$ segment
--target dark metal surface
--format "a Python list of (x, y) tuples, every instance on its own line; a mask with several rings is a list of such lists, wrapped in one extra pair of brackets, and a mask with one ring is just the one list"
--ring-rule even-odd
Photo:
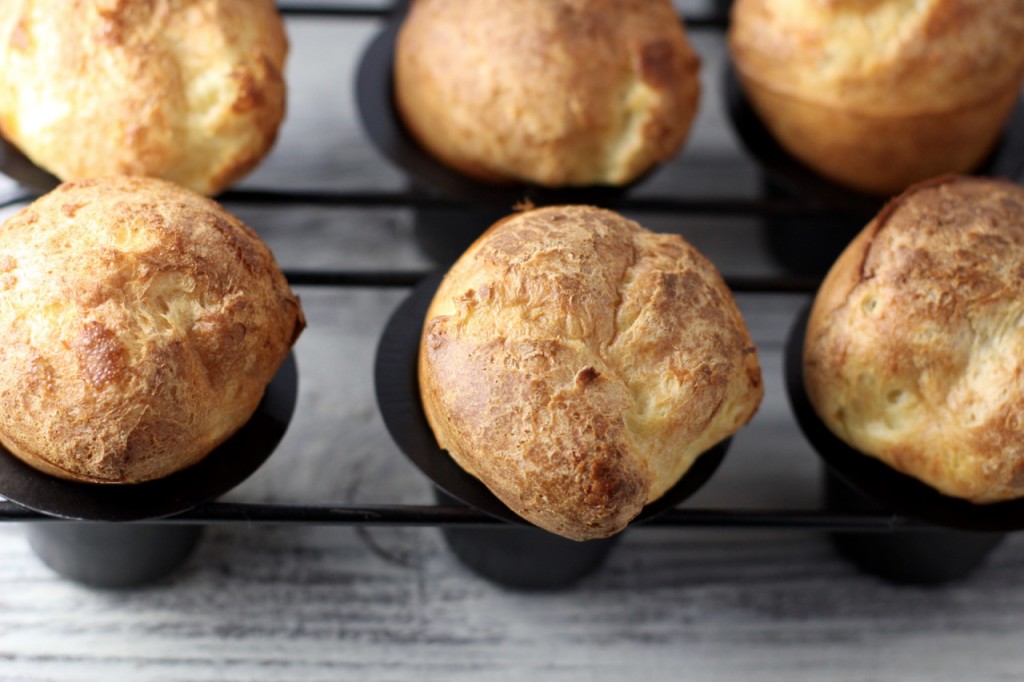
[[(379, 505), (276, 503), (278, 504), (209, 502), (177, 515), (144, 521), (148, 524), (255, 524), (398, 527), (471, 526), (517, 527), (506, 522), (465, 506), (383, 504)], [(722, 509), (678, 508), (670, 510), (635, 527), (708, 528), (739, 529), (762, 528), (886, 532), (929, 528), (927, 524), (886, 512), (828, 512), (817, 509), (790, 510), (758, 509), (729, 510)], [(49, 522), (57, 519), (10, 502), (0, 502), (0, 522)]]
[[(371, 5), (362, 6), (347, 4), (332, 5), (326, 4), (292, 3), (279, 3), (280, 12), (285, 16), (306, 17), (330, 17), (354, 19), (364, 18), (371, 19), (378, 19), (390, 17), (394, 12), (393, 8)], [(685, 17), (685, 23), (688, 28), (699, 29), (721, 29), (726, 26), (728, 20), (726, 14), (709, 14), (709, 15)]]

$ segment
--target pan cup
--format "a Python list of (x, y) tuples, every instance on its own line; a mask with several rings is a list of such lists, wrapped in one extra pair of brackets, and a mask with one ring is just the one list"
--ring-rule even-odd
[(31, 548), (44, 563), (63, 577), (92, 588), (121, 589), (137, 587), (157, 582), (174, 572), (190, 558), (201, 539), (203, 526), (187, 524), (177, 525), (167, 524), (48, 521), (29, 524), (27, 538)]
[[(832, 545), (841, 556), (862, 570), (896, 584), (917, 585), (936, 585), (963, 580), (982, 565), (989, 553), (1004, 540), (1006, 533), (959, 530), (935, 527), (922, 530), (904, 530), (888, 532), (833, 532), (829, 535)], [(828, 510), (838, 512), (884, 511), (885, 507), (858, 491), (830, 469), (826, 468), (824, 476), (825, 505)]]
[[(528, 591), (549, 591), (569, 588), (596, 571), (604, 562), (621, 537), (617, 535), (604, 539), (576, 542), (525, 524), (502, 524), (501, 526), (469, 527), (444, 526), (441, 530), (449, 550), (465, 566), (475, 574), (495, 584), (512, 589)], [(447, 506), (462, 505), (462, 501), (435, 487), (435, 498), (439, 504)]]
[(160, 479), (136, 484), (96, 484), (60, 479), (33, 468), (0, 447), (0, 497), (51, 517), (26, 524), (28, 544), (43, 562), (65, 578), (94, 588), (130, 588), (161, 580), (182, 565), (194, 551), (203, 533), (203, 525), (156, 520), (180, 514), (219, 497), (245, 480), (267, 460), (282, 439), (294, 413), (298, 390), (298, 374), (294, 352), (289, 354), (267, 388), (253, 416), (234, 435), (193, 466)]
[(885, 512), (928, 524), (922, 529), (892, 529), (878, 532), (836, 531), (830, 533), (830, 539), (837, 552), (862, 570), (896, 584), (935, 585), (964, 579), (981, 566), (991, 551), (999, 545), (1008, 531), (1024, 527), (1024, 500), (988, 505), (977, 505), (944, 495), (915, 479), (893, 469), (881, 461), (855, 450), (832, 433), (813, 409), (803, 383), (803, 345), (810, 308), (809, 304), (797, 317), (790, 331), (785, 354), (786, 389), (795, 418), (804, 435), (825, 464), (824, 504), (832, 512)]

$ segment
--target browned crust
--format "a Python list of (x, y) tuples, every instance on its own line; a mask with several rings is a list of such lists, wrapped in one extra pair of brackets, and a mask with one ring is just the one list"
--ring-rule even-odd
[(893, 201), (857, 237), (832, 267), (814, 302), (806, 333), (804, 361), (805, 387), (818, 415), (835, 434), (856, 448), (948, 494), (981, 503), (1014, 499), (1024, 493), (1024, 440), (1018, 427), (1024, 417), (1024, 401), (1019, 382), (1024, 373), (1024, 301), (1019, 284), (1024, 271), (1024, 189), (1007, 181), (946, 177), (917, 185)]
[(730, 52), (744, 89), (761, 119), (783, 147), (817, 172), (862, 192), (893, 196), (915, 182), (946, 173), (962, 173), (974, 170), (994, 145), (1018, 97), (1024, 74), (1024, 0), (994, 3), (983, 0), (926, 0), (922, 3), (817, 1), (801, 0), (785, 9), (765, 0), (738, 0), (733, 9), (729, 38)]
[(0, 231), (0, 442), (28, 463), (50, 474), (87, 482), (132, 483), (159, 478), (196, 463), (240, 428), (252, 415), (266, 387), (304, 326), (301, 308), (266, 246), (252, 230), (208, 199), (160, 180), (122, 177), (66, 183), (9, 219)]
[(283, 24), (272, 0), (153, 0), (145, 3), (119, 0), (12, 0), (0, 4), (0, 131), (36, 163), (64, 180), (115, 174), (159, 176), (208, 195), (217, 193), (254, 168), (272, 147), (285, 112), (284, 65), (288, 47)]
[(947, 175), (918, 183), (901, 194), (887, 202), (879, 212), (863, 230), (853, 239), (830, 269), (817, 292), (808, 323), (808, 329), (823, 329), (827, 320), (840, 308), (848, 304), (852, 292), (856, 286), (870, 277), (866, 266), (868, 255), (877, 235), (900, 210), (919, 192), (944, 185), (964, 182), (966, 177)]
[(605, 537), (621, 530), (648, 502), (658, 498), (680, 478), (700, 453), (737, 430), (752, 417), (763, 392), (755, 348), (730, 294), (714, 267), (678, 235), (657, 235), (612, 212), (595, 208), (566, 206), (528, 211), (497, 222), (459, 259), (442, 282), (427, 314), (419, 363), (419, 382), (425, 412), (441, 446), (517, 513), (538, 526), (576, 540)]
[(1008, 88), (981, 102), (974, 102), (951, 110), (902, 116), (862, 114), (776, 92), (740, 73), (746, 93), (761, 119), (779, 143), (794, 156), (823, 176), (862, 192), (889, 197), (918, 182), (941, 174), (972, 172), (992, 150), (1018, 98), (1017, 88)]
[(490, 182), (526, 181), (547, 186), (625, 184), (679, 151), (690, 129), (699, 98), (698, 61), (669, 0), (478, 0), (415, 0), (398, 37), (395, 67), (395, 98), (401, 116), (410, 132), (426, 150), (453, 168)]
[(848, 2), (840, 0), (797, 0), (784, 6), (770, 0), (737, 0), (732, 7), (729, 37), (730, 55), (740, 71), (763, 86), (796, 98), (868, 116), (915, 116), (939, 113), (989, 100), (998, 92), (1019, 88), (1024, 72), (1024, 55), (1019, 48), (1024, 38), (1024, 0), (924, 0), (920, 2), (885, 0)]

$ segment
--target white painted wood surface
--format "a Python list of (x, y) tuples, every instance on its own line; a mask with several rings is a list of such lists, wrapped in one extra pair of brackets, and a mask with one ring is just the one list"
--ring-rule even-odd
[[(537, 594), (506, 591), (474, 576), (451, 558), (437, 529), (226, 526), (212, 527), (188, 564), (166, 581), (140, 590), (118, 592), (86, 589), (52, 574), (29, 550), (21, 526), (0, 524), (0, 679), (38, 682), (63, 680), (602, 680), (625, 679), (752, 680), (1018, 680), (1024, 670), (1024, 541), (1011, 536), (970, 579), (937, 589), (896, 587), (860, 573), (834, 554), (823, 533), (799, 531), (640, 529), (628, 531), (602, 570), (569, 591)], [(371, 371), (376, 340), (389, 313), (405, 294), (400, 290), (300, 289), (310, 326), (297, 347), (301, 387), (297, 416), (278, 453), (228, 499), (283, 502), (430, 502), (430, 486), (390, 443), (374, 404)], [(405, 180), (368, 145), (355, 116), (351, 83), (358, 54), (379, 25), (371, 20), (290, 20), (292, 97), (288, 121), (272, 158), (245, 183), (251, 186), (400, 188)], [(715, 508), (806, 508), (818, 505), (820, 465), (797, 431), (783, 395), (779, 352), (801, 296), (746, 296), (740, 299), (763, 359), (768, 395), (754, 423), (738, 436), (721, 470), (688, 505)], [(285, 267), (419, 267), (427, 264), (410, 240), (408, 209), (316, 209), (232, 207), (263, 234)], [(705, 59), (706, 92), (698, 128), (680, 160), (657, 174), (641, 191), (662, 194), (737, 196), (756, 192), (757, 172), (738, 149), (724, 117), (717, 83), (721, 75), (721, 39), (714, 31), (694, 36)], [(763, 274), (775, 271), (754, 221), (650, 215), (649, 226), (682, 231), (729, 273)]]

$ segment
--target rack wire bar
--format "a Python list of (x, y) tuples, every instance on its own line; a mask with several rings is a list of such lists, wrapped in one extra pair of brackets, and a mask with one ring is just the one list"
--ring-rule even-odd
[[(263, 206), (299, 205), (339, 208), (374, 208), (451, 209), (465, 205), (457, 201), (426, 195), (411, 190), (385, 191), (278, 190), (274, 189), (252, 188), (229, 190), (215, 197), (219, 202)], [(826, 218), (835, 211), (811, 202), (781, 199), (737, 198), (702, 199), (652, 196), (625, 199), (615, 205), (618, 210), (649, 213), (682, 213), (692, 215), (759, 217)], [(22, 186), (18, 186), (0, 196), (0, 208), (31, 201), (39, 197), (41, 192)]]
[[(215, 502), (202, 505), (190, 511), (170, 517), (148, 520), (140, 523), (201, 524), (358, 525), (405, 527), (470, 526), (505, 527), (513, 528), (518, 526), (463, 506), (411, 505), (311, 505), (305, 504)], [(636, 527), (715, 528), (763, 528), (874, 532), (887, 532), (912, 529), (927, 530), (932, 526), (887, 512), (834, 512), (819, 510), (723, 510), (694, 508), (670, 510), (641, 524)], [(0, 522), (60, 521), (60, 519), (27, 509), (11, 502), (3, 501), (0, 505)]]
[[(285, 269), (284, 273), (291, 286), (330, 287), (405, 288), (414, 286), (420, 281), (434, 272), (433, 270), (382, 270), (378, 271), (340, 270)], [(792, 294), (813, 293), (820, 283), (817, 278), (783, 275), (768, 275), (757, 277), (749, 276), (743, 277), (725, 276), (726, 283), (732, 291), (744, 293), (788, 293)]]
[[(253, 188), (229, 190), (215, 197), (219, 202), (263, 206), (295, 205), (340, 208), (376, 208), (449, 209), (465, 206), (460, 202), (411, 191), (353, 191), (281, 190)], [(741, 198), (699, 199), (695, 198), (656, 197), (626, 198), (614, 206), (617, 210), (650, 213), (681, 213), (693, 215), (759, 217), (826, 218), (835, 212), (813, 202), (779, 199)], [(0, 208), (32, 201), (42, 193), (21, 185), (0, 196)]]
[[(284, 190), (264, 188), (240, 188), (223, 192), (215, 198), (224, 203), (237, 203), (253, 205), (275, 205), (290, 204), (312, 206), (366, 208), (453, 208), (464, 207), (464, 203), (412, 190), (342, 191), (326, 190)], [(822, 205), (807, 201), (784, 199), (733, 197), (717, 198), (700, 198), (647, 196), (643, 197), (627, 197), (615, 203), (615, 208), (624, 211), (656, 213), (680, 212), (690, 214), (725, 216), (778, 217), (823, 217), (835, 212)]]
[(286, 3), (278, 3), (280, 13), (285, 16), (335, 18), (385, 18), (393, 12), (393, 7), (370, 4), (364, 5), (330, 5), (311, 3), (304, 4)]
[(388, 288), (406, 288), (411, 287), (430, 274), (430, 270), (392, 270), (370, 271), (306, 270), (285, 269), (284, 273), (291, 286), (344, 287)]
[[(311, 3), (301, 4), (285, 4), (279, 3), (280, 12), (285, 16), (308, 17), (329, 17), (379, 19), (386, 18), (394, 11), (393, 5), (383, 6), (370, 4), (361, 6), (355, 5), (327, 5)], [(684, 20), (688, 28), (703, 29), (720, 29), (726, 27), (728, 19), (725, 15), (686, 16)]]

